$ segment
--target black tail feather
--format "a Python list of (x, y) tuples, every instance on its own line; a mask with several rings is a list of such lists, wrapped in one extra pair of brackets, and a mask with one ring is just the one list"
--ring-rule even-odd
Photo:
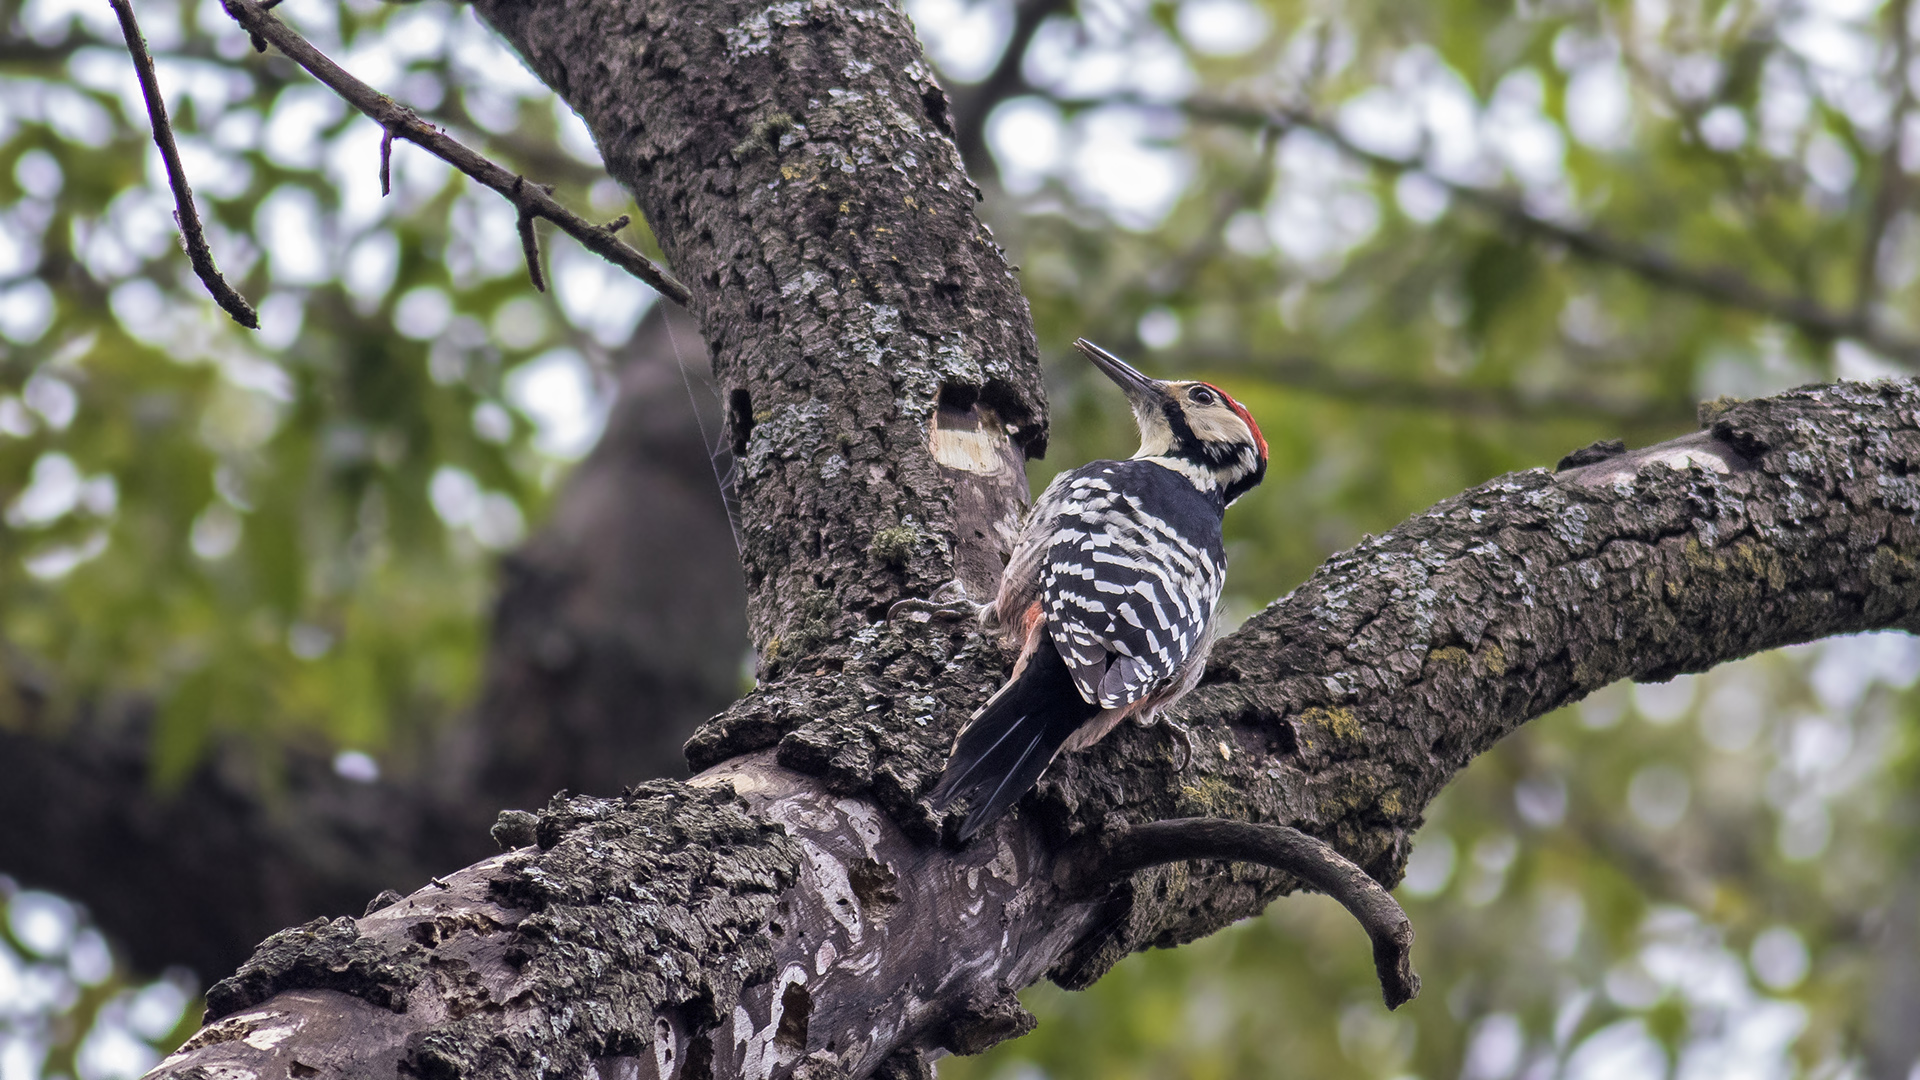
[(1081, 726), (1100, 712), (1099, 706), (1086, 702), (1080, 695), (1065, 664), (1051, 640), (1043, 637), (1035, 654), (1017, 680), (1002, 689), (964, 728), (931, 799), (936, 810), (944, 810), (949, 804), (966, 798), (972, 805), (958, 835), (964, 841), (1008, 810), (1041, 776), (1061, 746)]

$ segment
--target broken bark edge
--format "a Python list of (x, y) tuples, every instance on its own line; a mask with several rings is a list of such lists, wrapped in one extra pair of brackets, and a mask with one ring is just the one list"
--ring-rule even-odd
[(1396, 1009), (1419, 994), (1420, 980), (1411, 965), (1412, 926), (1403, 909), (1383, 886), (1325, 842), (1288, 826), (1205, 818), (1169, 819), (1127, 828), (1094, 841), (1085, 855), (1068, 861), (1071, 889), (1087, 892), (1152, 866), (1203, 859), (1252, 862), (1285, 872), (1341, 903), (1360, 923), (1372, 941), (1375, 965), (1387, 1008)]

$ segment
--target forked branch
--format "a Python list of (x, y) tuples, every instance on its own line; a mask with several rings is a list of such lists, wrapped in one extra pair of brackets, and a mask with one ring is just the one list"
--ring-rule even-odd
[(1411, 966), (1410, 952), (1414, 935), (1409, 919), (1390, 893), (1363, 870), (1325, 842), (1289, 826), (1207, 818), (1185, 818), (1158, 821), (1127, 828), (1105, 836), (1079, 858), (1068, 861), (1072, 889), (1084, 892), (1152, 866), (1203, 859), (1251, 862), (1282, 871), (1341, 903), (1360, 923), (1371, 939), (1376, 970), (1387, 1007), (1394, 1010), (1418, 994), (1421, 982)]
[[(538, 288), (545, 289), (536, 252), (529, 241), (532, 218), (548, 219), (589, 250), (642, 281), (675, 303), (686, 305), (692, 297), (688, 289), (642, 253), (616, 237), (614, 229), (587, 221), (559, 204), (544, 187), (502, 167), (440, 131), (405, 106), (349, 74), (255, 0), (221, 0), (228, 14), (259, 41), (269, 42), (360, 111), (382, 125), (386, 139), (399, 138), (414, 143), (509, 200), (518, 212), (523, 243), (528, 249), (530, 275)], [(115, 0), (116, 8), (127, 0)]]

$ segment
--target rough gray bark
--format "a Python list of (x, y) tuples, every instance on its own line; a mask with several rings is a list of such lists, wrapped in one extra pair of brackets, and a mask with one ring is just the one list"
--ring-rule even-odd
[[(1221, 644), (1206, 683), (1181, 711), (1198, 752), (1187, 755), (1162, 731), (1126, 729), (1087, 754), (1064, 758), (1018, 814), (963, 851), (930, 842), (935, 825), (919, 803), (896, 805), (890, 789), (925, 790), (962, 710), (839, 726), (847, 741), (879, 736), (863, 774), (791, 752), (821, 721), (803, 712), (755, 732), (772, 746), (723, 763), (686, 786), (664, 783), (623, 802), (576, 799), (501, 824), (497, 834), (516, 848), (367, 919), (289, 930), (212, 995), (208, 1033), (159, 1071), (311, 1067), (330, 1074), (517, 1075), (536, 1060), (557, 1076), (866, 1076), (896, 1056), (976, 1051), (1027, 1026), (1010, 992), (1040, 976), (1084, 986), (1129, 950), (1190, 940), (1256, 911), (1295, 884), (1268, 870), (1201, 864), (1155, 869), (1092, 901), (1066, 887), (1055, 853), (1117, 824), (1191, 814), (1288, 823), (1326, 838), (1384, 882), (1395, 882), (1420, 811), (1451, 775), (1516, 725), (1618, 678), (1663, 678), (1773, 647), (1836, 633), (1913, 625), (1920, 597), (1920, 385), (1818, 387), (1730, 408), (1698, 435), (1560, 470), (1513, 473), (1452, 499), (1337, 558)], [(854, 646), (839, 681), (857, 687), (966, 635), (920, 610)], [(365, 1056), (344, 1059), (334, 1042), (346, 1036)], [(780, 698), (774, 686), (735, 711)], [(947, 682), (912, 678), (907, 693)]]
[(1296, 884), (1266, 869), (1190, 864), (1157, 868), (1088, 898), (1056, 854), (1121, 824), (1190, 815), (1282, 823), (1322, 836), (1384, 883), (1396, 882), (1421, 811), (1450, 776), (1518, 724), (1621, 677), (1658, 678), (1831, 633), (1910, 625), (1920, 604), (1920, 389), (1911, 384), (1819, 388), (1725, 409), (1700, 434), (1639, 452), (1589, 452), (1558, 473), (1535, 469), (1485, 483), (1338, 557), (1219, 646), (1202, 688), (1179, 709), (1192, 737), (1132, 728), (1058, 764), (1018, 813), (959, 851), (918, 797), (933, 784), (953, 731), (1005, 672), (960, 606), (933, 602), (938, 585), (990, 562), (1018, 500), (1011, 452), (1038, 447), (1044, 413), (1024, 307), (999, 256), (975, 225), (938, 98), (899, 9), (826, 0), (482, 2), (479, 9), (588, 120), (614, 173), (634, 188), (677, 273), (692, 287), (743, 459), (750, 625), (763, 657), (763, 685), (694, 737), (692, 782), (657, 782), (618, 800), (556, 799), (541, 814), (505, 813), (494, 833), (508, 851), (368, 915), (284, 931), (209, 996), (209, 1026), (155, 1074), (173, 1077), (320, 1075), (719, 1077), (921, 1076), (932, 1054), (978, 1051), (1032, 1023), (1011, 995), (1040, 976), (1082, 987), (1132, 950), (1190, 940), (1258, 910)]
[(977, 440), (1038, 451), (1045, 434), (1043, 394), (1030, 318), (1004, 256), (971, 212), (977, 193), (954, 152), (947, 102), (898, 8), (800, 0), (761, 7), (737, 3), (624, 0), (604, 4), (485, 2), (476, 7), (589, 124), (612, 175), (631, 188), (678, 276), (689, 285), (729, 412), (729, 435), (739, 459), (749, 625), (767, 677), (784, 673), (827, 644), (867, 625), (903, 596), (924, 596), (954, 577), (951, 537), (975, 542), (955, 520), (953, 487), (928, 449), (937, 405), (970, 415)]
[[(31, 671), (9, 671), (9, 683), (26, 707), (0, 737), (0, 872), (80, 900), (141, 971), (184, 963), (209, 980), (234, 969), (270, 931), (318, 916), (360, 911), (369, 896), (387, 888), (413, 889), (435, 873), (488, 854), (487, 828), (500, 806), (537, 804), (561, 787), (608, 792), (645, 778), (686, 773), (681, 746), (694, 727), (737, 696), (747, 646), (737, 559), (713, 474), (673, 351), (676, 342), (693, 372), (708, 431), (718, 433), (719, 410), (700, 380), (705, 355), (690, 319), (661, 307), (648, 317), (616, 360), (620, 388), (601, 443), (570, 475), (549, 522), (505, 562), (482, 698), (446, 738), (389, 761), (385, 778), (369, 785), (335, 775), (326, 754), (295, 746), (278, 766), (277, 785), (263, 784), (263, 767), (240, 747), (222, 746), (175, 790), (157, 791), (151, 779), (151, 701), (116, 697), (92, 703), (71, 723), (52, 723), (37, 706), (44, 697)], [(129, 881), (166, 882), (165, 889), (128, 889)]]

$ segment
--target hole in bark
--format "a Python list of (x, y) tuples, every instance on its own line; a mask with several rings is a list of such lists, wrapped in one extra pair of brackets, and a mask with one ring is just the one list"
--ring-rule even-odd
[(729, 396), (728, 419), (734, 456), (738, 459), (746, 455), (748, 443), (754, 424), (750, 395), (746, 389), (734, 389)]
[(788, 984), (781, 998), (781, 1014), (775, 1034), (775, 1043), (803, 1053), (806, 1047), (808, 1023), (811, 1006), (810, 994), (802, 983), (795, 982)]
[(297, 1080), (318, 1075), (320, 1069), (295, 1059), (289, 1062), (289, 1076)]
[(1298, 749), (1297, 733), (1292, 723), (1284, 721), (1271, 727), (1271, 738), (1269, 744), (1269, 753), (1278, 756), (1294, 755)]
[(963, 384), (942, 384), (938, 392), (938, 405), (942, 408), (965, 412), (971, 409), (980, 398), (981, 392), (979, 387)]
[(951, 114), (949, 100), (943, 90), (937, 85), (924, 91), (922, 95), (923, 107), (928, 120), (939, 130), (951, 137), (956, 131)]
[(1016, 388), (1000, 379), (989, 379), (979, 391), (979, 402), (992, 411), (1006, 424), (1009, 436), (1030, 460), (1043, 458), (1047, 447), (1047, 431), (1045, 425), (1036, 423), (1024, 400)]

